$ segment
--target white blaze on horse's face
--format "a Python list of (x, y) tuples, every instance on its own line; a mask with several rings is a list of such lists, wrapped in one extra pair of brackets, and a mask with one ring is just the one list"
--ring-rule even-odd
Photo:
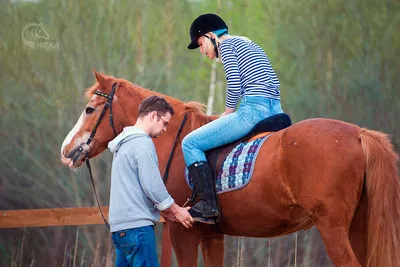
[[(82, 130), (80, 129), (84, 126), (85, 116), (86, 118), (85, 111), (83, 111), (74, 127), (73, 128), (68, 134), (62, 144), (61, 149), (61, 160), (64, 164), (68, 165), (69, 164), (71, 160), (67, 158), (66, 159), (67, 153), (70, 151), (66, 151), (66, 147), (68, 146), (71, 148), (68, 150), (78, 147), (82, 144), (86, 143), (90, 136), (90, 132), (86, 131), (85, 131), (78, 136), (75, 136)], [(95, 100), (96, 96), (93, 96), (91, 100), (91, 101)]]
[(79, 130), (83, 124), (83, 118), (84, 114), (82, 113), (77, 122), (73, 128), (68, 134), (62, 144), (61, 149), (61, 155), (65, 156), (64, 155), (64, 150), (65, 146), (69, 145), (71, 143), (72, 139)]

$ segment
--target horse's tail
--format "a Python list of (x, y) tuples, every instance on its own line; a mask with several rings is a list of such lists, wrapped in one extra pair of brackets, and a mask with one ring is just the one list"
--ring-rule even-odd
[(360, 133), (361, 144), (366, 158), (366, 184), (368, 203), (368, 218), (367, 223), (368, 227), (367, 231), (368, 237), (366, 262), (368, 267), (389, 267), (400, 266), (400, 255), (399, 251), (400, 241), (400, 183), (397, 164), (398, 156), (394, 150), (389, 138), (386, 134), (365, 129), (362, 129)]

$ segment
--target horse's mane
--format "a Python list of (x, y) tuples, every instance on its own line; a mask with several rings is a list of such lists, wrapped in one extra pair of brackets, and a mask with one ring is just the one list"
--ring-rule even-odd
[[(137, 98), (140, 102), (147, 97), (152, 95), (156, 95), (165, 98), (168, 103), (173, 107), (175, 114), (188, 114), (188, 120), (191, 124), (191, 129), (195, 129), (211, 121), (213, 119), (205, 114), (206, 105), (201, 103), (192, 101), (188, 102), (184, 102), (170, 96), (165, 95), (161, 93), (144, 88), (130, 82), (124, 79), (120, 79), (109, 76), (105, 76), (107, 80), (109, 80), (111, 85), (116, 82), (119, 84), (117, 88), (126, 88), (128, 93), (132, 97)], [(85, 97), (89, 99), (91, 98), (96, 90), (101, 90), (102, 86), (98, 81), (95, 84), (87, 89), (85, 93)]]
[(189, 117), (191, 117), (191, 125), (192, 129), (196, 129), (212, 120), (210, 117), (205, 115), (206, 105), (198, 102), (194, 102), (190, 102), (184, 103), (184, 108), (186, 112), (187, 112)]

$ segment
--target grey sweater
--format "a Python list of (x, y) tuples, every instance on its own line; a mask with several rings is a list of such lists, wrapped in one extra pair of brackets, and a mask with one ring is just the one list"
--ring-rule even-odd
[(144, 226), (153, 225), (160, 219), (160, 211), (168, 208), (175, 202), (167, 191), (160, 174), (158, 166), (158, 160), (154, 144), (150, 136), (138, 127), (130, 126), (132, 127), (125, 127), (121, 133), (107, 145), (109, 149), (113, 154), (113, 158), (111, 176), (111, 186), (109, 210), (109, 220), (111, 231), (112, 232)]

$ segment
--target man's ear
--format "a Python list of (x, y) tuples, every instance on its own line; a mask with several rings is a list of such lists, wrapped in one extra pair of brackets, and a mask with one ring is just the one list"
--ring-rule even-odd
[(151, 113), (150, 111), (150, 117), (151, 121), (156, 118), (157, 114), (157, 112), (156, 111), (152, 111)]

